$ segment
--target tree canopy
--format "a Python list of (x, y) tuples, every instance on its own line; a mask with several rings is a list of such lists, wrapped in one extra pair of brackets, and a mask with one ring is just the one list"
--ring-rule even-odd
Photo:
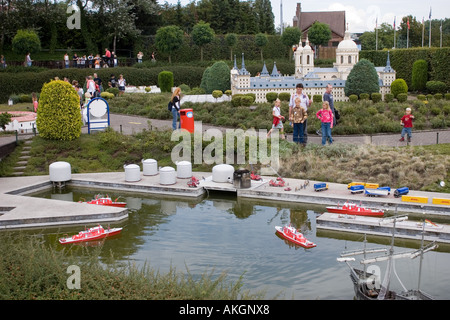
[(344, 91), (346, 96), (355, 95), (359, 96), (362, 93), (372, 94), (380, 91), (379, 82), (379, 78), (373, 63), (366, 59), (362, 59), (357, 63), (355, 64), (347, 78)]

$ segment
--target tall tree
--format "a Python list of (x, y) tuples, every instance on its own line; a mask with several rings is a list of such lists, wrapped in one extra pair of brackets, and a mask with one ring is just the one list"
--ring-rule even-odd
[(199, 23), (195, 25), (192, 31), (192, 38), (195, 44), (199, 46), (201, 50), (201, 61), (203, 61), (203, 46), (213, 41), (215, 36), (214, 31), (210, 26), (209, 23), (206, 23), (202, 21), (199, 22)]
[(156, 46), (158, 50), (169, 55), (169, 63), (171, 63), (171, 54), (181, 47), (183, 43), (183, 31), (177, 26), (166, 26), (168, 27), (163, 27), (158, 30), (156, 34), (155, 41)]
[(256, 45), (260, 48), (261, 58), (262, 61), (264, 61), (263, 54), (263, 47), (267, 45), (268, 41), (267, 35), (263, 33), (258, 33), (255, 37), (255, 41)]
[(292, 60), (292, 46), (299, 43), (301, 36), (301, 32), (299, 28), (295, 27), (287, 27), (284, 31), (281, 37), (281, 41), (287, 46), (289, 47), (289, 59)]
[(256, 12), (259, 31), (260, 33), (275, 34), (274, 20), (274, 16), (270, 0), (255, 0), (254, 4), (255, 12)]
[(312, 44), (314, 44), (315, 48), (315, 52), (316, 58), (318, 55), (318, 48), (316, 47), (327, 44), (331, 39), (331, 30), (328, 24), (322, 23), (317, 21), (313, 23), (313, 25), (309, 28), (308, 33), (308, 37)]

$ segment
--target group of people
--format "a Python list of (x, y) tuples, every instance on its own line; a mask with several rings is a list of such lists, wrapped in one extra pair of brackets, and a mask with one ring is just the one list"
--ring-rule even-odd
[[(289, 119), (290, 123), (293, 127), (293, 142), (306, 146), (308, 136), (307, 131), (307, 121), (308, 115), (307, 111), (312, 102), (309, 98), (307, 94), (303, 93), (303, 86), (300, 82), (296, 87), (296, 91), (291, 96), (289, 104)], [(332, 128), (336, 125), (340, 115), (336, 109), (335, 110), (332, 92), (332, 84), (327, 84), (323, 98), (322, 108), (316, 113), (316, 117), (321, 120), (321, 129), (317, 131), (318, 135), (321, 130), (322, 138), (322, 145), (326, 145), (327, 140), (331, 144), (333, 143), (332, 132)], [(273, 130), (277, 129), (280, 130), (281, 138), (285, 140), (283, 122), (285, 121), (285, 117), (281, 115), (281, 101), (277, 99), (272, 110), (273, 121), (272, 128), (267, 135), (269, 137)], [(411, 108), (406, 108), (405, 115), (401, 118), (400, 123), (403, 127), (401, 134), (400, 142), (405, 141), (405, 134), (409, 142), (411, 141), (414, 116), (411, 113)]]
[[(307, 130), (308, 107), (312, 105), (312, 100), (303, 91), (303, 84), (300, 83), (296, 85), (296, 91), (291, 95), (289, 103), (289, 121), (293, 128), (293, 142), (303, 145), (306, 145), (308, 137)], [(336, 117), (332, 92), (332, 85), (328, 84), (324, 94), (322, 108), (316, 113), (316, 117), (321, 120), (322, 141), (322, 145), (326, 145), (327, 139), (331, 145), (333, 141), (331, 134), (331, 130), (336, 124)], [(267, 135), (269, 137), (273, 130), (278, 129), (281, 133), (281, 138), (285, 140), (283, 122), (285, 121), (285, 117), (281, 115), (281, 103), (280, 99), (276, 99), (272, 112), (273, 118), (272, 128)]]
[(95, 57), (92, 53), (89, 55), (78, 56), (75, 52), (73, 55), (71, 60), (67, 52), (64, 56), (64, 62), (65, 68), (70, 68), (70, 61), (72, 61), (72, 67), (77, 68), (93, 68), (97, 69), (111, 67), (116, 67), (118, 64), (118, 60), (116, 54), (112, 52), (107, 48), (105, 48), (105, 53), (101, 58), (99, 53)]

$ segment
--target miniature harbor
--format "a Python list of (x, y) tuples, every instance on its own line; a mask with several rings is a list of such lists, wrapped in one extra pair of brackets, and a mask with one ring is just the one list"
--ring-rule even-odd
[[(198, 184), (194, 186), (188, 185), (189, 179), (176, 177), (168, 184), (161, 184), (163, 170), (153, 175), (143, 175), (140, 171), (135, 181), (128, 181), (127, 172), (118, 172), (71, 174), (69, 180), (63, 184), (67, 186), (86, 188), (90, 190), (111, 190), (171, 197), (200, 198), (212, 191), (236, 193), (236, 197), (317, 204), (324, 206), (342, 204), (347, 201), (383, 208), (391, 216), (396, 208), (401, 212), (424, 214), (428, 217), (450, 217), (450, 206), (445, 204), (435, 204), (432, 199), (449, 199), (448, 194), (416, 191), (411, 191), (410, 196), (422, 199), (427, 198), (429, 203), (416, 203), (406, 202), (392, 196), (384, 197), (367, 197), (362, 194), (351, 194), (345, 184), (327, 183), (327, 190), (316, 192), (312, 186), (318, 182), (286, 178), (282, 187), (271, 184), (277, 176), (262, 176), (260, 181), (252, 180), (247, 187), (242, 188), (232, 183), (232, 176), (220, 182), (213, 178), (215, 172), (193, 172), (189, 174), (198, 178)], [(33, 197), (26, 195), (38, 191), (57, 187), (49, 175), (40, 176), (0, 178), (0, 229), (15, 229), (103, 223), (119, 223), (128, 219), (128, 209)], [(365, 217), (343, 219), (324, 212), (317, 220), (317, 228), (350, 232), (377, 232), (381, 235), (388, 235), (389, 231), (374, 226), (375, 222)], [(439, 241), (450, 242), (450, 228), (445, 226), (438, 230), (430, 230), (428, 237), (441, 239)], [(421, 229), (414, 226), (404, 236), (416, 238), (420, 235)]]

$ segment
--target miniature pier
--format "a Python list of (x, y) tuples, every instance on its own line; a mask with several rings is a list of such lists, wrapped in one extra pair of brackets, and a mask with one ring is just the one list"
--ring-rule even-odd
[[(141, 175), (139, 180), (132, 182), (126, 181), (124, 172), (116, 172), (77, 174), (72, 174), (70, 180), (64, 183), (68, 186), (86, 188), (90, 190), (111, 190), (158, 196), (194, 199), (200, 199), (211, 191), (236, 193), (236, 197), (268, 200), (276, 202), (309, 203), (324, 206), (342, 204), (346, 201), (350, 201), (373, 207), (380, 207), (386, 210), (389, 215), (393, 215), (396, 206), (398, 211), (419, 214), (426, 214), (427, 218), (435, 216), (450, 218), (450, 206), (443, 202), (435, 203), (434, 199), (448, 200), (450, 204), (450, 195), (442, 193), (411, 191), (409, 195), (422, 201), (417, 203), (404, 201), (400, 198), (394, 198), (392, 194), (387, 197), (366, 197), (361, 194), (351, 194), (344, 184), (328, 183), (328, 190), (318, 192), (314, 190), (313, 185), (316, 181), (307, 181), (299, 179), (285, 179), (284, 187), (272, 186), (269, 182), (277, 177), (263, 176), (261, 181), (252, 180), (249, 188), (237, 188), (230, 182), (219, 183), (213, 181), (211, 172), (195, 172), (191, 173), (200, 181), (196, 187), (188, 186), (188, 179), (177, 178), (174, 184), (166, 185), (161, 185), (159, 174), (151, 176)], [(104, 222), (119, 223), (128, 218), (128, 209), (99, 206), (82, 203), (50, 199), (45, 199), (26, 196), (29, 194), (54, 187), (48, 176), (39, 176), (0, 178), (0, 229), (15, 229), (35, 227), (44, 227)], [(365, 229), (371, 229), (371, 222), (358, 219), (345, 219), (347, 223), (341, 219), (323, 213), (317, 220), (317, 227), (345, 231), (365, 232), (362, 225), (366, 225)], [(446, 227), (435, 234), (444, 241), (450, 241), (450, 230)], [(414, 229), (411, 233), (417, 235), (418, 231)], [(427, 204), (422, 200), (427, 198)]]

